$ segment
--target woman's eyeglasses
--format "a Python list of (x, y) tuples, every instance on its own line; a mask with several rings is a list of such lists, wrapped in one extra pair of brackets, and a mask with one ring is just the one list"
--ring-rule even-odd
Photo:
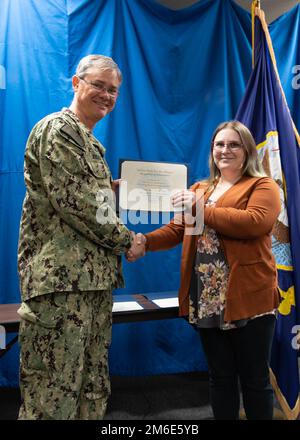
[(213, 148), (216, 150), (222, 151), (226, 146), (229, 150), (233, 151), (237, 151), (241, 148), (243, 144), (238, 142), (224, 142), (220, 141), (218, 142), (214, 142), (213, 144)]

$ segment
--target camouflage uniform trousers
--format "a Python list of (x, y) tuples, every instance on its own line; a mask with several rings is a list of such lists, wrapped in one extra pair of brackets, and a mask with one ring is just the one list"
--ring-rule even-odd
[(20, 374), (20, 383), (22, 402), (19, 414), (19, 419), (65, 420), (71, 419), (98, 420), (103, 418), (106, 410), (107, 401), (110, 394), (110, 385), (108, 365), (108, 350), (111, 340), (112, 316), (112, 294), (110, 290), (70, 293), (60, 292), (38, 296), (27, 302), (31, 310), (29, 319), (21, 319), (19, 338), (21, 349)]

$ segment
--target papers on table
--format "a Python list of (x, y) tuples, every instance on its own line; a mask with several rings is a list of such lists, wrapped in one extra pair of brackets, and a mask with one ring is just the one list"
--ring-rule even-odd
[(113, 307), (113, 312), (132, 311), (137, 310), (141, 310), (144, 308), (135, 301), (121, 301), (119, 302), (114, 302)]
[(162, 308), (173, 307), (178, 307), (179, 303), (178, 304), (178, 299), (177, 297), (175, 298), (171, 298), (155, 299), (151, 299), (151, 301), (157, 305)]
[(178, 307), (178, 299), (176, 291), (166, 291), (168, 292), (152, 293), (146, 293), (141, 296), (140, 300), (137, 301), (134, 295), (114, 295), (113, 312), (126, 312), (147, 310), (153, 310), (153, 307), (150, 306), (154, 304), (160, 308), (167, 308)]

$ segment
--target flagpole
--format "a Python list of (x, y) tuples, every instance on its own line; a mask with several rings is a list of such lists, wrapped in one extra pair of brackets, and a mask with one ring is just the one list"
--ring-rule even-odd
[[(273, 64), (275, 73), (282, 93), (283, 99), (285, 100), (289, 113), (290, 112), (282, 86), (279, 75), (274, 51), (271, 38), (269, 32), (268, 26), (265, 17), (265, 13), (260, 7), (260, 0), (253, 0), (251, 8), (252, 22), (252, 66), (254, 69), (254, 63), (255, 59), (254, 55), (254, 43), (255, 43), (254, 39), (255, 29), (254, 30), (255, 22), (256, 15), (260, 20), (262, 27), (264, 31), (267, 43), (269, 49), (269, 53)], [(291, 116), (292, 123), (297, 142), (300, 148), (300, 136), (293, 120)]]
[(255, 60), (255, 52), (254, 54), (255, 48), (254, 50), (255, 42), (255, 17), (257, 14), (257, 9), (261, 10), (260, 9), (260, 0), (252, 0), (251, 10), (252, 24), (252, 68), (254, 68)]

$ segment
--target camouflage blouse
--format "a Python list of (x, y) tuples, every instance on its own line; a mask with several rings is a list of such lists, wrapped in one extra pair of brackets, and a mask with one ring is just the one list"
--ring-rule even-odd
[(66, 292), (96, 290), (105, 290), (124, 285), (120, 257), (130, 246), (131, 234), (116, 213), (112, 198), (112, 180), (109, 168), (104, 157), (105, 149), (85, 125), (80, 122), (76, 115), (67, 109), (48, 116), (36, 124), (28, 139), (25, 154), (24, 171), (26, 190), (21, 219), (18, 252), (18, 262), (20, 282), (23, 301), (41, 295), (53, 292)]

